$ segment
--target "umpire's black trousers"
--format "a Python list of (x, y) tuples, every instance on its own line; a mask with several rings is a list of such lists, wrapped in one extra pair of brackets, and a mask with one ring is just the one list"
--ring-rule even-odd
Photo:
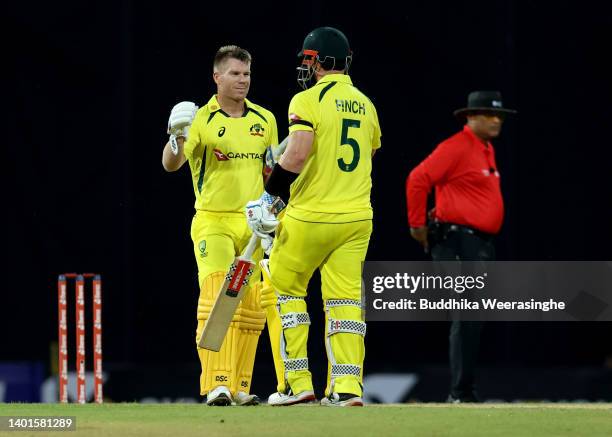
[[(453, 398), (466, 401), (473, 401), (478, 399), (475, 389), (475, 372), (479, 348), (480, 338), (483, 322), (477, 321), (452, 321), (451, 325), (449, 342), (450, 348), (451, 387), (450, 394)], [(432, 246), (431, 253), (434, 261), (462, 260), (471, 261), (491, 261), (495, 259), (495, 250), (491, 239), (461, 231), (450, 231), (439, 241)]]

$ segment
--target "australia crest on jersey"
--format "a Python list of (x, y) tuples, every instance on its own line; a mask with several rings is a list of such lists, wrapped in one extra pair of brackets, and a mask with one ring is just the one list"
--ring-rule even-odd
[(265, 129), (263, 127), (260, 123), (254, 123), (250, 128), (250, 135), (255, 136), (259, 136), (263, 138)]

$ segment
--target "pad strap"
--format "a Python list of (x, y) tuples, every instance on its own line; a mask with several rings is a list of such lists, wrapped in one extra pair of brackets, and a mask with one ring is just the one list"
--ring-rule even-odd
[(305, 358), (287, 359), (284, 360), (285, 371), (293, 371), (308, 370), (308, 359), (306, 356)]
[(281, 305), (287, 303), (291, 301), (300, 300), (304, 300), (304, 298), (285, 295), (279, 295), (277, 298), (277, 304)]
[(345, 306), (353, 306), (357, 307), (361, 309), (362, 308), (361, 303), (361, 301), (349, 299), (330, 299), (326, 301), (326, 307), (330, 308), (334, 307)]
[(365, 337), (366, 331), (366, 323), (364, 322), (352, 320), (334, 319), (330, 318), (328, 324), (328, 337), (338, 333), (351, 333), (360, 335)]
[(359, 365), (349, 364), (332, 364), (331, 369), (331, 378), (337, 377), (348, 376), (355, 376), (359, 377), (361, 372), (361, 368)]
[(293, 328), (297, 327), (299, 325), (310, 325), (310, 318), (308, 312), (293, 312), (281, 315), (281, 319), (282, 329)]

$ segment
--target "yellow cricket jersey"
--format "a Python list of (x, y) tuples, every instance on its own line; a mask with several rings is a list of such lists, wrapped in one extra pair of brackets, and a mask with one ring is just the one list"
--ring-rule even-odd
[(291, 187), (287, 214), (297, 219), (305, 221), (340, 223), (368, 219), (372, 219), (372, 209), (370, 204), (372, 151), (381, 147), (381, 132), (375, 107), (366, 95), (353, 86), (349, 75), (331, 74), (320, 79), (314, 87), (294, 95), (289, 107), (289, 133), (301, 130), (314, 131), (314, 141), (311, 152), (302, 171)]
[(259, 198), (263, 190), (263, 179), (262, 174), (264, 153), (268, 145), (278, 145), (278, 134), (276, 120), (271, 112), (245, 99), (245, 112), (241, 118), (232, 118), (222, 110), (214, 95), (206, 105), (198, 110), (184, 146), (184, 154), (188, 160), (191, 171), (195, 197), (195, 209), (216, 212), (238, 212), (242, 214), (246, 203), (251, 200)]

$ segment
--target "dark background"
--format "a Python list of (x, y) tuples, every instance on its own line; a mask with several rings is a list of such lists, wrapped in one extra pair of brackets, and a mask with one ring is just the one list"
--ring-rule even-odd
[[(296, 56), (306, 33), (322, 24), (338, 27), (348, 35), (354, 54), (351, 78), (377, 105), (383, 133), (383, 148), (375, 158), (373, 176), (374, 231), (368, 256), (370, 260), (414, 260), (426, 257), (408, 235), (404, 186), (406, 175), (443, 139), (460, 129), (451, 112), (464, 105), (469, 90), (501, 89), (506, 107), (519, 109), (519, 116), (507, 120), (496, 148), (506, 206), (505, 223), (497, 244), (499, 260), (608, 260), (612, 236), (609, 144), (611, 85), (612, 6), (582, 1), (528, 2), (505, 1), (372, 3), (365, 8), (354, 3), (303, 2), (292, 7), (285, 2), (263, 3), (138, 1), (12, 3), (4, 15), (5, 126), (3, 138), (3, 282), (0, 306), (0, 360), (50, 361), (50, 344), (57, 339), (56, 277), (64, 271), (100, 271), (104, 282), (104, 361), (119, 364), (172, 366), (181, 363), (198, 363), (193, 343), (197, 297), (196, 270), (189, 233), (193, 209), (193, 193), (187, 169), (168, 175), (160, 166), (168, 113), (176, 102), (190, 99), (202, 106), (215, 91), (211, 75), (213, 55), (219, 46), (234, 42), (253, 53), (251, 99), (275, 112), (281, 137), (286, 136), (285, 109), (296, 91)], [(483, 334), (482, 366), (508, 366), (516, 368), (603, 367), (612, 350), (610, 323), (490, 323)], [(405, 371), (417, 365), (447, 365), (447, 325), (434, 323), (372, 323), (368, 326), (366, 371)], [(315, 280), (310, 299), (313, 316), (311, 367), (323, 367), (318, 288)], [(256, 370), (270, 367), (267, 338), (264, 334)], [(272, 381), (259, 382), (262, 392), (272, 391)]]

